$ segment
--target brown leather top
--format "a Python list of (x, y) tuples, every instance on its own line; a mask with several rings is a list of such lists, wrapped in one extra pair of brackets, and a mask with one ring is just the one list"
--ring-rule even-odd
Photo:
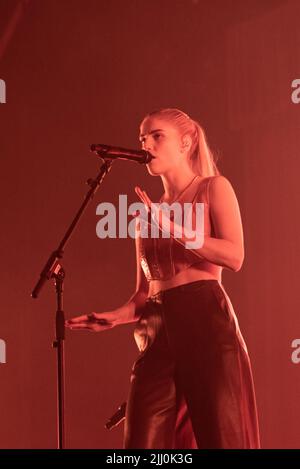
[[(173, 238), (162, 238), (160, 232), (160, 237), (156, 238), (149, 235), (148, 238), (139, 236), (139, 252), (141, 265), (147, 281), (156, 280), (168, 280), (181, 271), (193, 265), (193, 268), (207, 271), (217, 276), (220, 268), (219, 266), (199, 257), (193, 249), (189, 249), (184, 245)], [(192, 209), (194, 210), (196, 201), (204, 203), (204, 236), (210, 236), (214, 237), (212, 224), (211, 222), (209, 208), (209, 185), (212, 178), (218, 176), (211, 176), (198, 180), (197, 178), (195, 182), (178, 202), (183, 206), (183, 202), (189, 202), (193, 204)]]

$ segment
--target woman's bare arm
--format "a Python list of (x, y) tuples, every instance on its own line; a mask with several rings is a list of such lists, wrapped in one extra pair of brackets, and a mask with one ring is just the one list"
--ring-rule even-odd
[[(211, 179), (209, 190), (209, 198), (210, 214), (214, 229), (215, 237), (205, 237), (202, 247), (197, 249), (192, 249), (199, 257), (221, 266), (225, 267), (235, 272), (239, 271), (243, 263), (244, 257), (244, 244), (242, 224), (238, 201), (232, 186), (228, 179), (221, 175)], [(186, 245), (190, 239), (183, 237), (174, 239), (179, 242)]]
[(113, 310), (99, 313), (95, 312), (75, 317), (66, 321), (65, 326), (73, 330), (88, 330), (96, 332), (106, 330), (116, 326), (116, 325), (132, 323), (137, 321), (142, 313), (148, 293), (149, 287), (141, 267), (139, 249), (140, 238), (137, 235), (135, 240), (136, 252), (136, 264), (137, 268), (136, 283), (136, 290), (126, 303), (119, 307)]

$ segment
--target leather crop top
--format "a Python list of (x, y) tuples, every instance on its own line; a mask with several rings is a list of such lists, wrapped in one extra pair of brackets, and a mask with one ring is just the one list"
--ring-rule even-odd
[[(193, 268), (208, 271), (217, 277), (220, 270), (220, 266), (212, 263), (201, 257), (192, 249), (188, 249), (182, 244), (171, 237), (167, 238), (157, 238), (149, 236), (148, 238), (139, 236), (138, 250), (142, 269), (148, 282), (152, 280), (168, 280), (175, 275), (193, 265)], [(196, 201), (204, 203), (204, 236), (214, 236), (209, 210), (209, 187), (211, 179), (218, 176), (211, 176), (200, 179), (196, 179), (189, 189), (180, 200), (180, 204), (187, 202), (193, 203), (192, 208), (194, 210)]]

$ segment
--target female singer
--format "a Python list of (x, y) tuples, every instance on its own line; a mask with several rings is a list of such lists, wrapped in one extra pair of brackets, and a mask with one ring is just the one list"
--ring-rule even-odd
[(178, 109), (164, 107), (149, 114), (141, 122), (140, 135), (142, 147), (154, 157), (147, 165), (150, 176), (161, 176), (164, 189), (160, 202), (167, 206), (173, 203), (191, 203), (194, 220), (196, 203), (203, 204), (204, 240), (201, 247), (187, 248), (187, 243), (192, 239), (184, 232), (178, 237), (178, 223), (170, 217), (171, 237), (143, 237), (141, 227), (155, 222), (161, 234), (165, 229), (166, 209), (151, 212), (151, 199), (140, 187), (136, 187), (136, 192), (150, 216), (146, 220), (138, 215), (136, 219), (136, 237), (137, 277), (136, 290), (126, 304), (112, 311), (79, 316), (66, 322), (68, 328), (100, 331), (125, 323), (136, 322), (134, 333), (139, 350), (139, 355), (133, 365), (126, 411), (124, 435), (124, 449), (170, 449), (174, 448), (239, 449), (259, 448), (260, 444), (255, 394), (250, 359), (232, 304), (223, 286), (221, 277), (223, 267), (238, 273), (243, 263), (244, 253), (242, 223), (237, 198), (229, 180), (220, 174), (206, 140), (204, 131), (200, 124)]

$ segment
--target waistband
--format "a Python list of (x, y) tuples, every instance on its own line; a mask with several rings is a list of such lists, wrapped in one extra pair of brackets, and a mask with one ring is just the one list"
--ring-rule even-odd
[(188, 292), (192, 293), (192, 292), (197, 290), (203, 286), (208, 286), (214, 284), (220, 285), (219, 281), (215, 279), (203, 279), (195, 281), (176, 286), (169, 289), (162, 290), (150, 296), (146, 299), (146, 303), (158, 303), (162, 305), (164, 298), (173, 294)]

